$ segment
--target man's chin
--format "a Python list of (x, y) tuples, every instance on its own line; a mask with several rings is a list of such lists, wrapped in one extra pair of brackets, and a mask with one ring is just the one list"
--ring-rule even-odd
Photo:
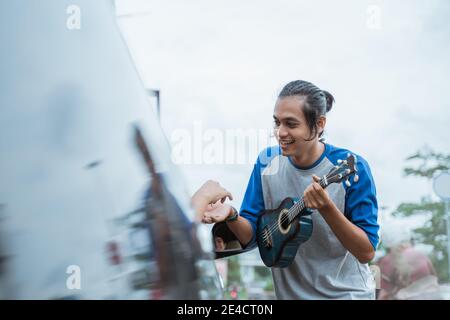
[(283, 156), (291, 156), (293, 151), (290, 149), (292, 149), (291, 147), (285, 148), (281, 147), (281, 146), (280, 144), (281, 151)]

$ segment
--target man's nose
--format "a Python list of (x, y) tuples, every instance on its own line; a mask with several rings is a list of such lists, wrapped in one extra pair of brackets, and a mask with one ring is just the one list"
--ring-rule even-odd
[(278, 129), (278, 134), (279, 138), (284, 138), (288, 136), (288, 132), (287, 131), (284, 127), (285, 126), (280, 125), (280, 127)]

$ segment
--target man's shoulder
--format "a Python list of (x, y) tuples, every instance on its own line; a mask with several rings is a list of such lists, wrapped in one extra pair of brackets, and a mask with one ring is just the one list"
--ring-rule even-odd
[(359, 154), (355, 152), (345, 148), (339, 147), (329, 144), (327, 144), (327, 158), (335, 165), (337, 164), (338, 160), (344, 160), (351, 154), (355, 156), (357, 160), (358, 166), (364, 167), (364, 168), (368, 167), (368, 163), (364, 157)]

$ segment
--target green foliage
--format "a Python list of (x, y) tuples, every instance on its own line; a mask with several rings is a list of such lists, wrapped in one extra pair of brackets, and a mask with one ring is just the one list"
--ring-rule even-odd
[(414, 242), (433, 246), (433, 249), (429, 256), (436, 270), (441, 281), (446, 281), (450, 280), (448, 275), (447, 244), (447, 235), (445, 215), (445, 205), (441, 202), (434, 202), (429, 198), (422, 198), (420, 203), (401, 203), (393, 214), (393, 215), (399, 217), (406, 217), (418, 214), (428, 213), (431, 217), (422, 226), (413, 230), (413, 234)]
[(424, 177), (429, 179), (432, 178), (435, 173), (441, 171), (448, 171), (450, 168), (450, 155), (446, 155), (441, 153), (436, 153), (431, 149), (425, 146), (422, 150), (420, 150), (406, 159), (408, 161), (412, 161), (419, 162), (419, 165), (416, 167), (404, 167), (404, 174), (407, 176), (415, 176)]
[(265, 283), (264, 290), (266, 291), (273, 292), (274, 290), (274, 285), (272, 279), (273, 278), (268, 278), (266, 282)]
[(241, 279), (240, 266), (239, 259), (237, 255), (228, 258), (228, 279), (227, 283), (230, 284), (237, 283), (241, 283)]
[[(408, 217), (426, 213), (431, 217), (422, 226), (413, 230), (413, 237), (416, 242), (432, 246), (433, 248), (430, 258), (436, 270), (441, 281), (449, 281), (447, 251), (447, 237), (445, 204), (441, 202), (435, 202), (429, 197), (424, 197), (417, 203), (401, 203), (393, 213), (393, 216), (400, 217)], [(403, 173), (407, 176), (415, 176), (430, 179), (437, 173), (443, 171), (448, 171), (450, 168), (450, 155), (435, 152), (427, 147), (424, 148), (406, 159), (406, 161), (420, 163), (414, 167), (406, 166)]]

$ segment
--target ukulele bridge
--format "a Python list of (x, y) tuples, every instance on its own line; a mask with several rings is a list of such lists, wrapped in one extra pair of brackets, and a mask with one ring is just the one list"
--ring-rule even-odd
[(268, 228), (266, 228), (268, 227), (264, 228), (263, 233), (264, 244), (267, 249), (268, 249), (272, 248), (273, 244), (272, 243), (272, 238)]

